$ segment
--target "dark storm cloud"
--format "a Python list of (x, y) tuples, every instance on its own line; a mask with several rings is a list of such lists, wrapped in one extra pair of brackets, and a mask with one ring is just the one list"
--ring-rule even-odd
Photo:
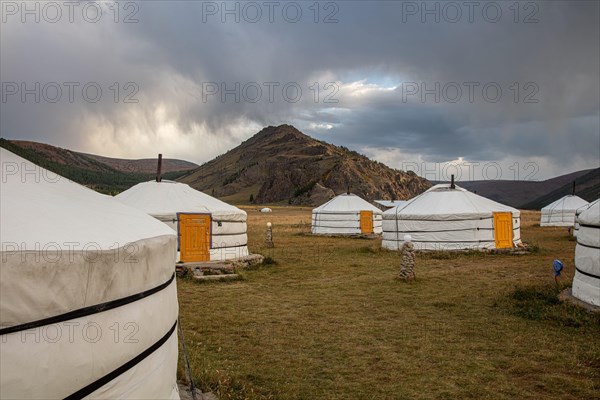
[[(576, 167), (595, 167), (599, 159), (599, 27), (597, 2), (535, 2), (537, 9), (529, 9), (521, 2), (517, 23), (509, 2), (492, 3), (503, 12), (499, 21), (494, 23), (483, 18), (484, 2), (479, 2), (470, 23), (467, 9), (461, 5), (462, 18), (455, 24), (429, 14), (424, 24), (419, 14), (406, 14), (411, 6), (443, 9), (444, 2), (337, 2), (336, 23), (321, 23), (332, 9), (322, 2), (317, 24), (309, 3), (299, 3), (304, 16), (296, 23), (286, 21), (281, 11), (285, 4), (280, 2), (271, 24), (264, 6), (259, 23), (235, 22), (232, 15), (206, 15), (207, 7), (222, 7), (222, 2), (140, 2), (137, 24), (114, 23), (104, 18), (100, 23), (22, 23), (9, 17), (2, 27), (2, 81), (97, 81), (107, 93), (98, 104), (79, 100), (72, 104), (35, 104), (10, 101), (2, 103), (1, 130), (3, 137), (23, 137), (102, 153), (101, 143), (113, 143), (120, 154), (140, 156), (155, 141), (181, 156), (202, 162), (234, 145), (263, 125), (294, 123), (308, 133), (328, 141), (359, 148), (397, 148), (425, 159), (443, 161), (462, 156), (478, 160), (539, 157), (560, 166), (563, 158), (578, 159)], [(230, 89), (253, 81), (263, 88), (262, 98), (254, 104), (243, 96), (238, 102), (230, 95), (222, 102), (219, 94), (205, 96), (213, 81)], [(454, 104), (444, 97), (405, 95), (413, 82), (431, 89), (454, 82), (463, 88), (462, 98)], [(139, 87), (138, 104), (109, 101), (111, 83), (134, 81)], [(281, 86), (294, 81), (302, 88), (302, 98), (295, 103), (282, 98)], [(482, 95), (481, 87), (492, 82), (503, 90), (500, 100), (492, 103)], [(324, 103), (324, 84), (337, 81), (336, 103)], [(265, 82), (278, 82), (273, 102), (267, 100)], [(477, 83), (474, 100), (470, 101), (464, 83)], [(316, 102), (310, 87), (315, 81), (322, 90)], [(535, 23), (522, 23), (528, 14), (539, 20)], [(538, 103), (522, 102), (528, 94)], [(518, 82), (519, 92), (516, 102), (514, 83)]]

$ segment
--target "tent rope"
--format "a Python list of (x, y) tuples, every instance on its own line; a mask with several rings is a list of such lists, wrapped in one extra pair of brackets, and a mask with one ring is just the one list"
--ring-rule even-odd
[(183, 332), (181, 322), (179, 317), (178, 319), (178, 326), (181, 339), (183, 352), (186, 365), (186, 371), (188, 375), (189, 381), (190, 379), (190, 389), (192, 396), (193, 400), (197, 400), (196, 396), (196, 392), (194, 383), (188, 356)]

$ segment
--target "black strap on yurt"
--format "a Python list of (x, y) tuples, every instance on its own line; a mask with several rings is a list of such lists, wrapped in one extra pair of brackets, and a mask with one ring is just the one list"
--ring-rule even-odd
[(8, 334), (25, 330), (32, 329), (47, 325), (54, 324), (106, 311), (135, 302), (160, 291), (169, 286), (175, 278), (175, 272), (173, 275), (163, 284), (139, 293), (118, 299), (95, 305), (75, 310), (55, 316), (0, 329), (0, 335)]
[(600, 226), (594, 225), (584, 224), (580, 222), (579, 223), (580, 227), (583, 227), (593, 229), (600, 230)]
[(577, 245), (580, 246), (593, 249), (600, 249), (600, 247), (596, 246), (594, 246), (586, 244), (579, 242), (577, 242)]
[(166, 334), (155, 343), (140, 354), (126, 363), (104, 376), (74, 393), (66, 397), (65, 400), (70, 400), (81, 399), (87, 396), (129, 370), (138, 364), (157, 350), (171, 337), (177, 326), (177, 320)]
[(600, 279), (600, 276), (595, 275), (588, 272), (583, 271), (576, 267), (575, 270), (582, 274), (596, 279)]

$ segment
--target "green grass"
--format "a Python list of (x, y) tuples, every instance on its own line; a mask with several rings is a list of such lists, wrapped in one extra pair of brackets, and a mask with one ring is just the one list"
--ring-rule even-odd
[(512, 302), (511, 307), (511, 311), (515, 315), (532, 320), (539, 321), (548, 322), (558, 326), (567, 327), (580, 327), (596, 329), (600, 329), (600, 313), (591, 313), (581, 308), (571, 304), (563, 302), (558, 299), (560, 289), (555, 285), (546, 285), (544, 286), (530, 286), (518, 287), (510, 294), (509, 298)]
[[(559, 258), (565, 263), (564, 282), (569, 281), (575, 271), (572, 261), (575, 244), (567, 239), (559, 229), (534, 227), (535, 213), (523, 213), (523, 236), (544, 250), (521, 256), (453, 253), (449, 256), (418, 254), (416, 260), (416, 281), (408, 283), (394, 279), (400, 268), (400, 253), (380, 249), (380, 238), (368, 241), (306, 235), (311, 210), (298, 208), (275, 208), (272, 214), (249, 213), (249, 233), (251, 250), (272, 258), (278, 263), (243, 272), (244, 280), (210, 285), (198, 285), (186, 280), (178, 280), (181, 318), (196, 383), (205, 391), (213, 391), (222, 399), (521, 399), (555, 398), (560, 399), (596, 399), (600, 397), (600, 326), (596, 316), (557, 301), (552, 272), (552, 259)], [(273, 222), (275, 249), (266, 249), (261, 246), (266, 221)], [(179, 376), (184, 377), (183, 363), (179, 362)]]

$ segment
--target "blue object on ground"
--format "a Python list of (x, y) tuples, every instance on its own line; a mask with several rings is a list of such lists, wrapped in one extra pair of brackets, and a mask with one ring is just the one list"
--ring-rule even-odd
[(554, 275), (559, 277), (563, 268), (563, 263), (559, 260), (555, 260), (553, 261)]

